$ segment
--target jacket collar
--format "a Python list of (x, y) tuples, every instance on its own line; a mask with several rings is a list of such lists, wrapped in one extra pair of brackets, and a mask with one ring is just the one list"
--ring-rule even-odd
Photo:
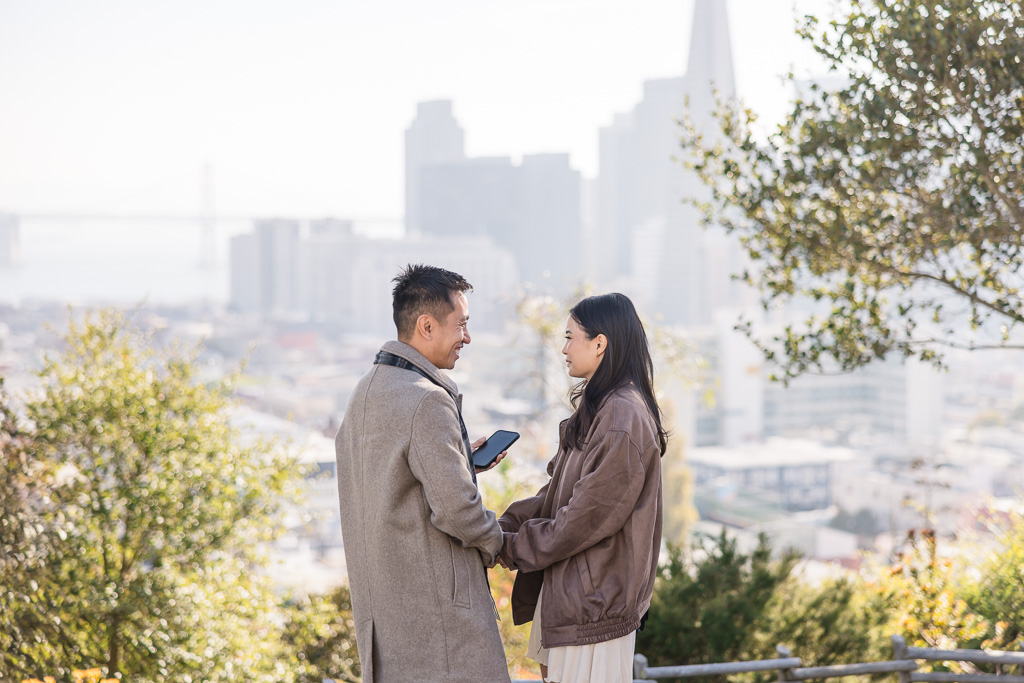
[(397, 341), (389, 341), (382, 346), (380, 350), (398, 356), (414, 364), (433, 378), (454, 396), (458, 396), (459, 392), (456, 383), (411, 346), (403, 342)]

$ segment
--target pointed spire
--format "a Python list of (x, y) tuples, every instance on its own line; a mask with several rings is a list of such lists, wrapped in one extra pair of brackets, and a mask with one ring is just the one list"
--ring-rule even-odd
[(712, 84), (722, 97), (731, 97), (735, 95), (735, 85), (731, 45), (726, 0), (695, 0), (694, 13), (686, 77), (688, 91), (692, 98), (702, 98)]

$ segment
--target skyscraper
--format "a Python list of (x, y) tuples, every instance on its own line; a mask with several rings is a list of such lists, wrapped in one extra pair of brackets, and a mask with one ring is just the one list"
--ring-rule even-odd
[(331, 324), (342, 329), (353, 329), (355, 305), (352, 278), (354, 264), (365, 244), (365, 238), (355, 235), (352, 221), (331, 218), (309, 221), (308, 234), (299, 243), (298, 309), (310, 315), (312, 321)]
[(518, 167), (507, 157), (472, 158), (454, 162), (425, 166), (420, 171), (421, 198), (418, 224), (423, 235), (448, 238), (457, 237), (485, 237), (514, 255), (521, 279), (542, 289), (564, 290), (579, 283), (582, 273), (582, 240), (580, 214), (580, 173), (570, 167), (568, 154), (525, 155)]
[(364, 242), (355, 256), (348, 274), (354, 304), (352, 329), (364, 334), (394, 334), (392, 311), (392, 279), (410, 263), (426, 263), (458, 272), (474, 286), (474, 292), (469, 297), (471, 309), (471, 329), (475, 331), (502, 331), (515, 305), (514, 296), (517, 279), (514, 260), (508, 251), (496, 246), (489, 237), (442, 238), (427, 236), (415, 236), (400, 240), (375, 240)]
[(235, 309), (244, 312), (256, 312), (270, 316), (294, 313), (298, 306), (299, 296), (299, 221), (286, 219), (256, 220), (253, 234), (238, 235), (232, 238), (230, 247), (231, 259), (231, 303)]
[(616, 115), (612, 125), (601, 130), (599, 140), (599, 232), (605, 251), (595, 275), (602, 281), (631, 273), (633, 231), (652, 219), (664, 216), (675, 209), (680, 197), (679, 192), (684, 179), (683, 169), (671, 158), (677, 154), (679, 133), (676, 121), (682, 116), (685, 101), (684, 78), (673, 78), (645, 81), (643, 89), (643, 98), (630, 113)]
[[(527, 154), (518, 166), (508, 157), (465, 158), (462, 154), (461, 131), (450, 116), (450, 102), (420, 104), (419, 114), (406, 134), (406, 172), (407, 182), (406, 225), (411, 235), (445, 238), (485, 238), (514, 255), (521, 278), (541, 289), (564, 291), (581, 281), (583, 242), (580, 212), (580, 173), (571, 168), (568, 154)], [(435, 140), (427, 151), (426, 141), (432, 131), (448, 141)]]
[(464, 159), (464, 133), (452, 113), (452, 101), (443, 100), (422, 102), (417, 105), (417, 116), (405, 133), (405, 224), (407, 234), (418, 234), (421, 228), (418, 224), (421, 193), (420, 171), (424, 166), (448, 163)]
[(735, 84), (727, 6), (726, 0), (696, 0), (684, 89), (689, 98), (692, 111), (701, 116), (706, 116), (712, 112), (715, 104), (712, 89), (716, 89), (721, 97), (730, 98), (735, 97)]
[(579, 171), (571, 168), (569, 154), (537, 154), (524, 156), (520, 168), (521, 205), (520, 226), (507, 241), (497, 240), (499, 244), (505, 243), (516, 257), (521, 279), (545, 289), (551, 287), (558, 291), (579, 285), (583, 277), (583, 241), (581, 225), (581, 180)]
[(17, 215), (0, 213), (0, 267), (17, 265), (21, 262), (20, 241), (20, 223)]
[(392, 334), (391, 279), (409, 263), (427, 263), (452, 269), (464, 275), (479, 290), (473, 297), (473, 329), (495, 331), (504, 329), (508, 313), (514, 305), (515, 286), (518, 281), (514, 256), (485, 235), (426, 236), (412, 235), (399, 240), (371, 239), (355, 233), (352, 221), (328, 218), (315, 220), (277, 219), (255, 221), (253, 232), (231, 238), (231, 307), (238, 312), (258, 315), (266, 319), (282, 319), (328, 325), (332, 330), (365, 334)]
[[(688, 198), (702, 198), (706, 192), (695, 175), (683, 167), (679, 123), (688, 112), (695, 125), (706, 131), (715, 130), (713, 87), (724, 98), (734, 97), (735, 90), (726, 3), (722, 0), (696, 0), (686, 76), (645, 82), (642, 100), (628, 113), (616, 115), (612, 124), (600, 131), (600, 164), (597, 238), (600, 245), (590, 266), (591, 274), (601, 283), (628, 276), (634, 283), (638, 296), (667, 322), (690, 324), (710, 324), (714, 309), (736, 303), (740, 287), (729, 278), (738, 269), (741, 258), (738, 243), (715, 228), (704, 229), (699, 212), (684, 201)], [(641, 248), (654, 253), (635, 253)]]
[(520, 223), (520, 175), (509, 157), (486, 157), (426, 165), (420, 168), (419, 175), (421, 194), (416, 222), (421, 234), (442, 237), (469, 236), (477, 237), (490, 236), (500, 243), (505, 242)]
[(298, 277), (299, 239), (300, 225), (299, 221), (287, 219), (269, 219), (257, 221), (255, 225), (255, 232), (258, 244), (261, 279), (260, 286), (262, 309), (264, 313), (273, 315), (293, 312), (298, 302)]
[(229, 250), (230, 286), (229, 297), (231, 308), (242, 313), (257, 313), (261, 311), (260, 292), (260, 267), (256, 235), (248, 233), (231, 236)]

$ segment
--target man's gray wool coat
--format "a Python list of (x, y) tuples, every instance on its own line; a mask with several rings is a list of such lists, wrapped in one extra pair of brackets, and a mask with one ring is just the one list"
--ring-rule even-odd
[[(356, 385), (335, 441), (343, 539), (364, 683), (396, 683), (416, 681), (483, 683), (510, 681), (486, 578), (485, 563), (492, 565), (502, 544), (502, 533), (493, 512), (486, 510), (471, 475), (458, 420), (456, 400), (444, 389), (412, 370), (386, 365), (375, 365)], [(414, 363), (461, 400), (456, 384), (410, 346), (400, 342), (387, 342), (381, 349)]]

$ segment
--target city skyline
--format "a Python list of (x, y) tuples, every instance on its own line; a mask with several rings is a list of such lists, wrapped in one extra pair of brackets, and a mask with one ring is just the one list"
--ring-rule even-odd
[[(644, 99), (630, 112), (617, 114), (613, 125), (601, 130), (598, 199), (584, 210), (597, 215), (588, 225), (581, 218), (585, 205), (580, 174), (571, 168), (568, 154), (525, 155), (518, 166), (508, 157), (471, 158), (465, 154), (465, 131), (454, 117), (450, 101), (419, 102), (417, 116), (405, 133), (405, 245), (415, 246), (409, 257), (446, 265), (472, 241), (474, 270), (482, 261), (487, 272), (495, 260), (508, 260), (510, 276), (499, 289), (506, 290), (517, 270), (519, 282), (535, 291), (563, 293), (585, 281), (626, 291), (665, 322), (688, 325), (707, 324), (719, 308), (733, 308), (744, 303), (729, 279), (741, 260), (739, 243), (711, 227), (703, 230), (698, 212), (681, 204), (681, 197), (697, 191), (697, 178), (664, 155), (672, 143), (674, 120), (690, 100), (695, 126), (713, 125), (712, 82), (726, 98), (735, 92), (730, 29), (725, 4), (714, 0), (696, 0), (691, 28), (691, 47), (685, 77), (644, 81)], [(399, 244), (377, 245), (355, 239), (352, 221), (316, 235), (308, 245), (298, 220), (256, 220), (254, 233), (238, 235), (231, 240), (231, 301), (233, 309), (276, 317), (301, 311), (315, 319), (363, 330), (376, 316), (365, 308), (365, 296), (352, 296), (366, 276), (347, 281), (355, 271), (380, 276), (383, 252), (398, 252)], [(438, 247), (437, 262), (425, 254)], [(358, 268), (359, 263), (375, 263), (377, 268)], [(585, 259), (582, 244), (594, 248)]]
[[(443, 3), (428, 17), (410, 4), (391, 14), (383, 8), (312, 4), (300, 17), (271, 3), (207, 7), (188, 3), (171, 10), (153, 5), (91, 4), (88, 9), (66, 4), (31, 7), (0, 0), (0, 84), (12, 105), (0, 113), (0, 150), (8, 161), (0, 170), (0, 208), (12, 212), (71, 211), (194, 211), (199, 206), (203, 163), (214, 165), (218, 212), (400, 217), (403, 200), (402, 136), (420, 100), (451, 99), (471, 156), (569, 153), (571, 166), (591, 178), (597, 173), (598, 129), (640, 101), (644, 80), (684, 74), (693, 2), (605, 3), (526, 4), (515, 13), (458, 2)], [(793, 34), (794, 2), (730, 0), (738, 94), (770, 120), (783, 112), (786, 96), (774, 76), (786, 71), (796, 58), (813, 73)], [(795, 2), (800, 12), (823, 10), (823, 0)]]

